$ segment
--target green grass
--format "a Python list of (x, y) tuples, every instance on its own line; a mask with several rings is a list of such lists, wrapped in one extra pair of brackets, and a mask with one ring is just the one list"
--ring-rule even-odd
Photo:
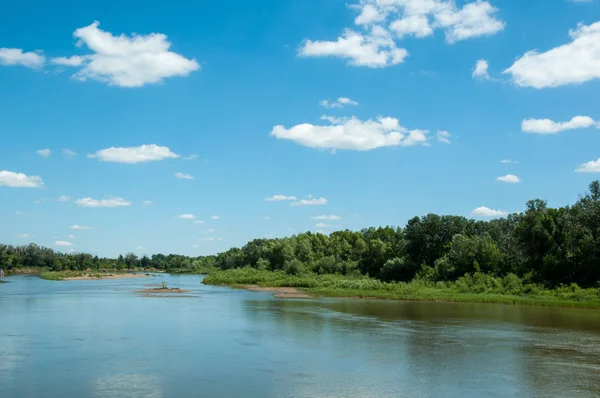
[(573, 285), (550, 290), (536, 285), (524, 283), (514, 275), (503, 278), (499, 278), (481, 274), (467, 275), (454, 282), (433, 282), (417, 280), (407, 283), (388, 283), (362, 276), (319, 275), (309, 274), (298, 276), (288, 275), (282, 272), (263, 271), (247, 268), (213, 272), (204, 279), (205, 284), (234, 286), (255, 285), (266, 287), (297, 287), (315, 296), (334, 297), (348, 297), (405, 300), (492, 303), (568, 307), (600, 308), (600, 289), (583, 289)]
[(48, 272), (43, 272), (39, 274), (40, 278), (48, 280), (59, 281), (69, 278), (79, 277), (84, 276), (88, 276), (96, 278), (101, 278), (106, 275), (112, 275), (116, 273), (109, 273), (107, 274), (99, 272), (81, 271), (46, 271)]
[(49, 271), (49, 269), (44, 267), (18, 267), (20, 268), (15, 268), (8, 270), (5, 269), (5, 276), (16, 275), (38, 274), (39, 274), (43, 272)]

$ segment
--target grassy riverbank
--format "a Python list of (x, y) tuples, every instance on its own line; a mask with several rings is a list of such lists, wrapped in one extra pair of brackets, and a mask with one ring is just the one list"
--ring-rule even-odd
[(362, 276), (353, 277), (349, 276), (308, 274), (300, 276), (288, 275), (282, 272), (263, 271), (249, 268), (213, 272), (205, 278), (203, 283), (207, 284), (240, 287), (251, 285), (266, 287), (293, 287), (301, 289), (314, 296), (368, 298), (402, 300), (412, 300), (491, 303), (550, 306), (594, 308), (600, 308), (600, 289), (595, 288), (583, 289), (574, 285), (552, 289), (545, 289), (538, 285), (525, 282), (513, 275), (502, 278), (482, 274), (466, 275), (454, 282), (434, 282), (417, 280), (407, 283), (388, 283)]
[(20, 267), (18, 268), (14, 268), (9, 270), (5, 270), (5, 274), (6, 276), (17, 275), (37, 275), (43, 272), (45, 272), (49, 271), (49, 269), (44, 267)]
[(86, 271), (47, 271), (39, 274), (40, 278), (48, 280), (58, 281), (67, 280), (84, 280), (107, 279), (133, 278), (138, 277), (144, 277), (147, 275), (141, 274), (134, 274), (130, 272), (108, 272)]

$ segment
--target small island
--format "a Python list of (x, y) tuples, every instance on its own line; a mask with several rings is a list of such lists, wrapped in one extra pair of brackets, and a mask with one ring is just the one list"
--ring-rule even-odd
[(157, 287), (140, 290), (136, 291), (136, 293), (148, 294), (161, 293), (188, 293), (192, 291), (190, 290), (185, 290), (178, 288), (170, 288), (168, 287), (166, 282), (161, 282), (161, 284), (159, 285), (151, 285), (153, 286), (157, 286)]

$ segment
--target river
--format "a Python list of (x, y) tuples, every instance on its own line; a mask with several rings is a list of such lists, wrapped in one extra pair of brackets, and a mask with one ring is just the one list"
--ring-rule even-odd
[[(149, 279), (47, 282), (34, 276), (12, 276), (0, 285), (0, 397), (88, 398), (111, 397), (320, 397), (600, 397), (600, 311), (594, 310), (475, 304), (322, 299), (294, 300), (272, 298), (272, 294), (201, 285), (202, 276), (157, 275)], [(164, 281), (170, 286), (193, 290), (184, 297), (145, 297), (133, 293), (144, 285)]]

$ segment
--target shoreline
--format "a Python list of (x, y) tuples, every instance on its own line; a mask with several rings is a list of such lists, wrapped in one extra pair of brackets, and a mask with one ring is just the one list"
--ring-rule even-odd
[(306, 299), (313, 299), (326, 298), (337, 299), (402, 301), (419, 302), (494, 304), (528, 306), (589, 309), (600, 309), (600, 302), (581, 302), (577, 301), (551, 298), (547, 299), (530, 297), (495, 294), (463, 293), (448, 293), (438, 288), (428, 294), (398, 295), (385, 291), (360, 291), (348, 289), (311, 288), (277, 287), (237, 284), (216, 284), (206, 283), (209, 285), (230, 287), (236, 289), (242, 289), (254, 292), (273, 292), (273, 297), (285, 299), (299, 298)]
[(39, 277), (46, 280), (57, 281), (93, 280), (117, 279), (149, 278), (148, 277), (152, 276), (146, 273), (141, 273), (125, 272), (123, 273), (107, 272), (75, 271), (55, 271), (53, 272), (40, 272)]

